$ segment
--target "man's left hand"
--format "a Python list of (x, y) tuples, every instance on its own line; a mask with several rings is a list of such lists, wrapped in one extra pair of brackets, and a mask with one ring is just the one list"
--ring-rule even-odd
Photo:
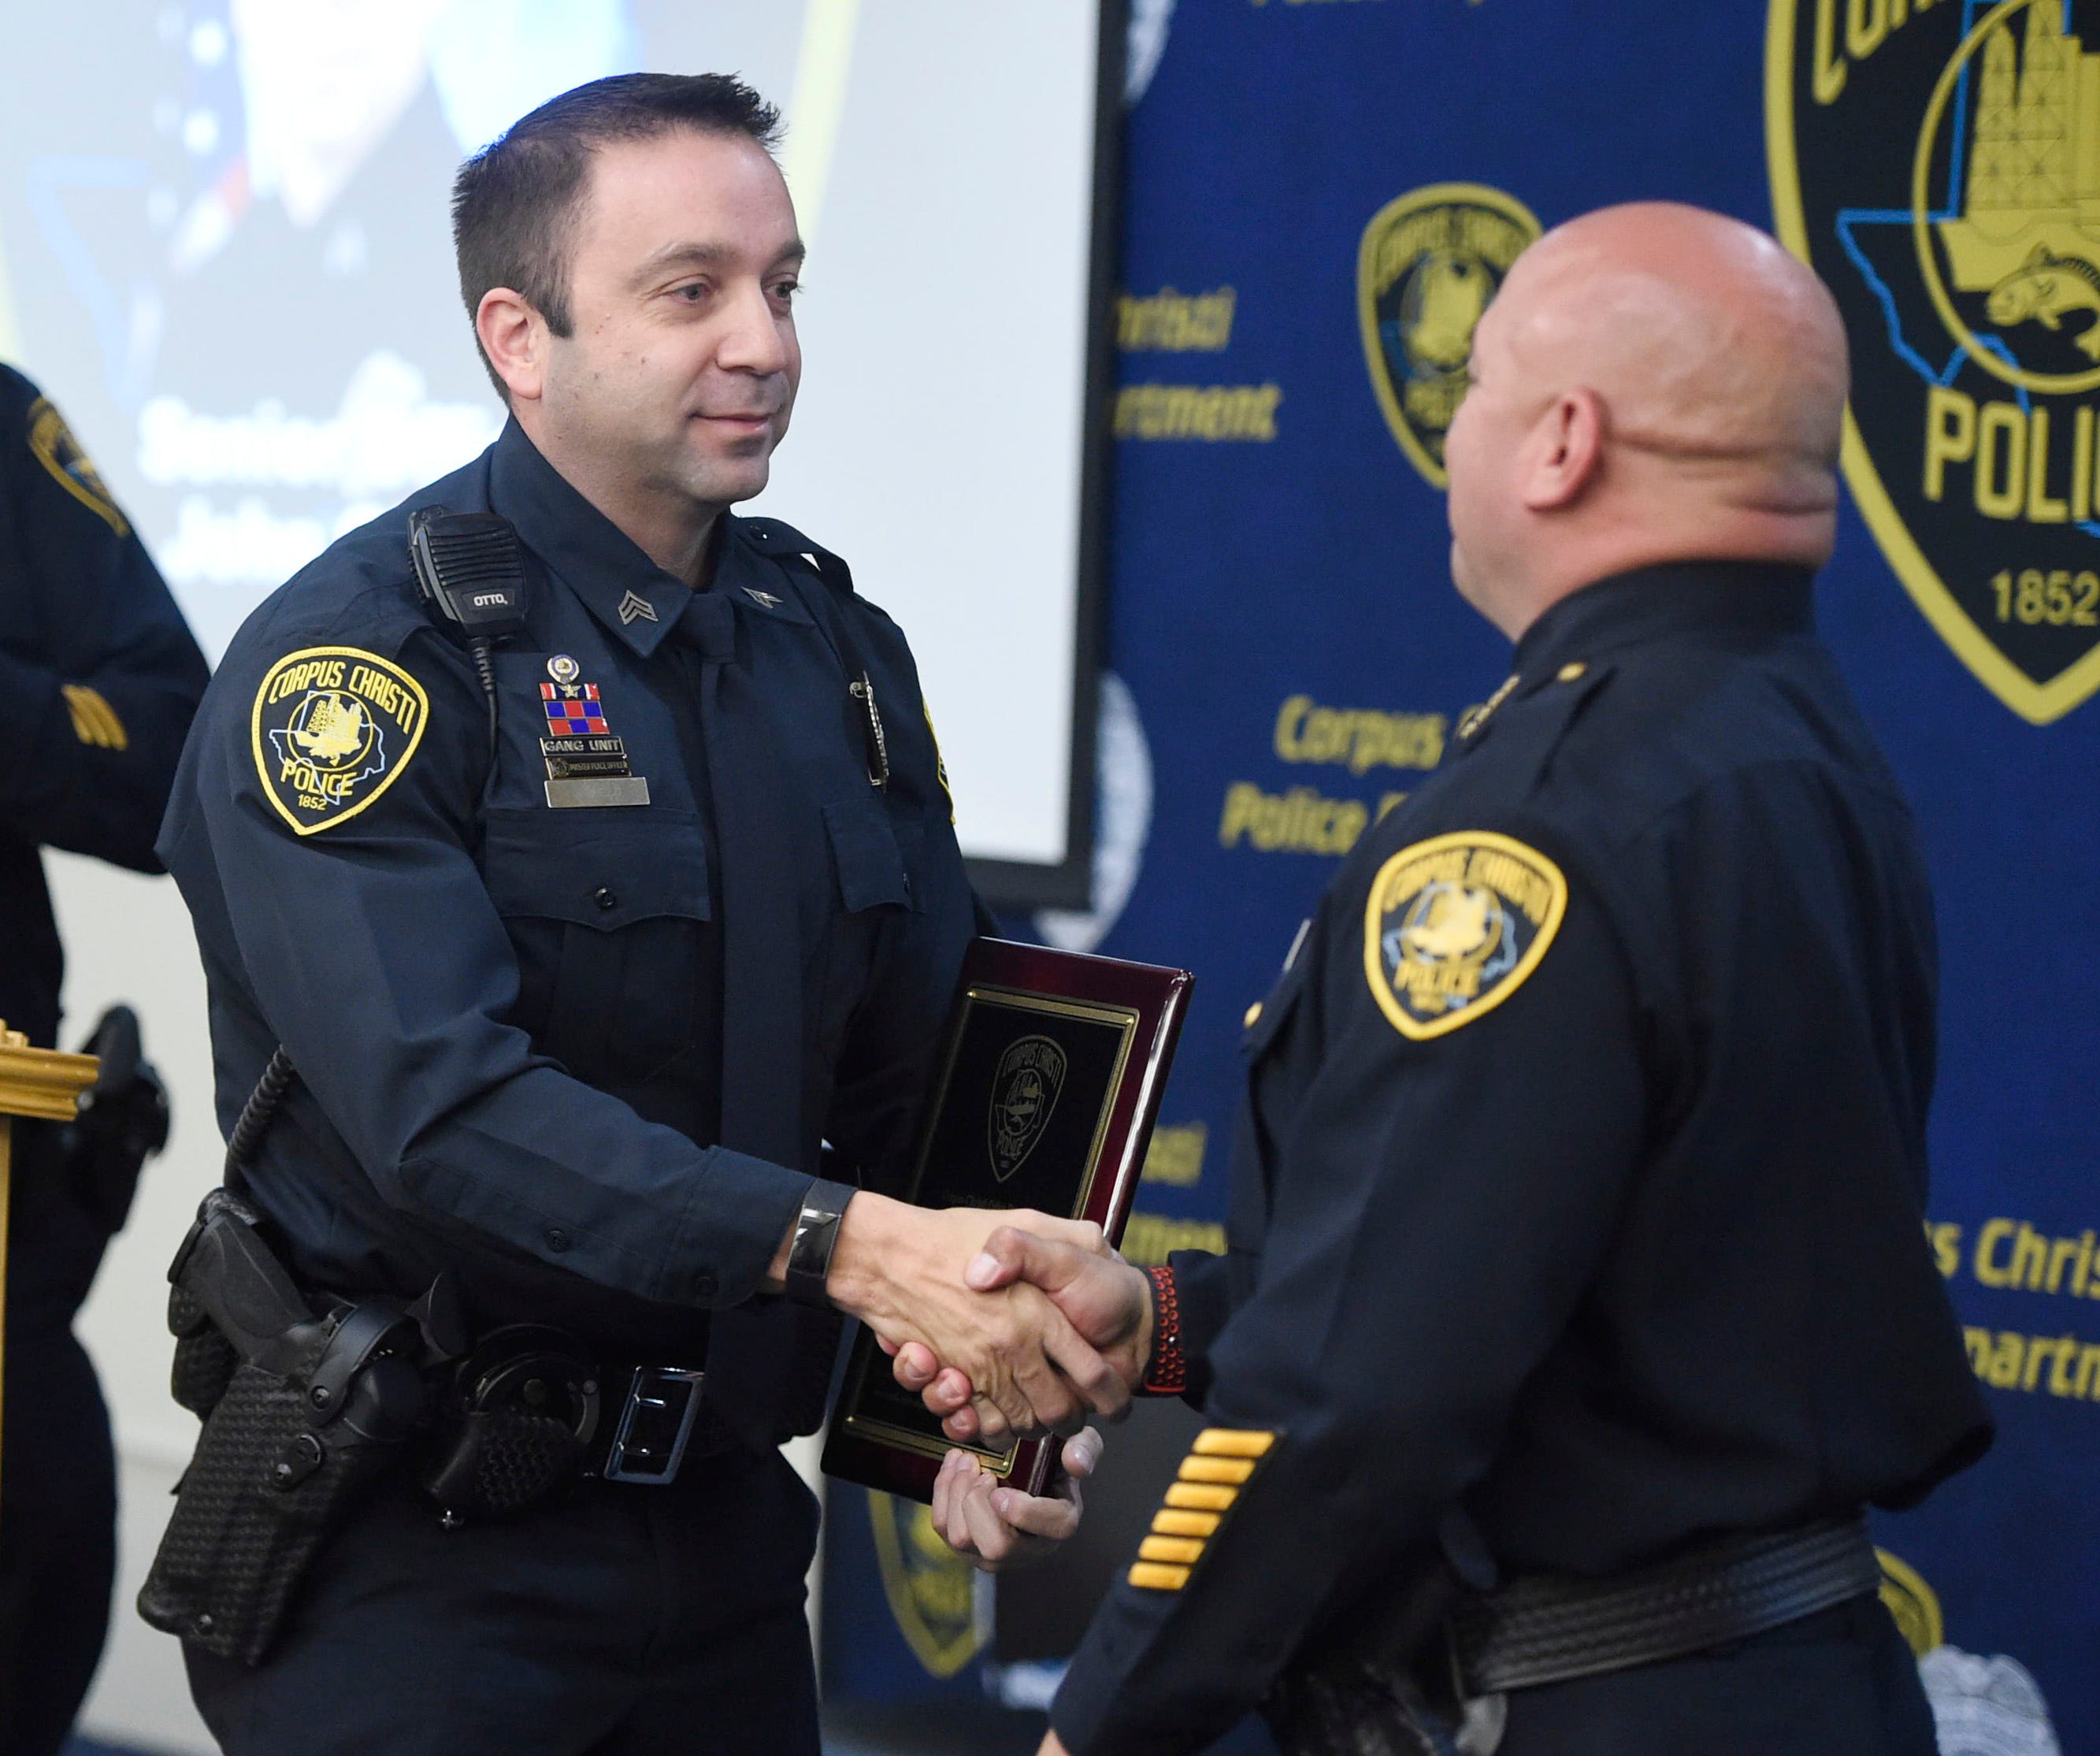
[(1077, 1531), (1083, 1509), (1079, 1483), (1094, 1473), (1105, 1444), (1099, 1431), (1088, 1427), (1064, 1442), (1061, 1457), (1064, 1473), (1052, 1494), (1036, 1497), (999, 1483), (968, 1450), (951, 1449), (944, 1459), (934, 1486), (932, 1510), (934, 1524), (951, 1547), (982, 1570), (993, 1572), (1042, 1557)]

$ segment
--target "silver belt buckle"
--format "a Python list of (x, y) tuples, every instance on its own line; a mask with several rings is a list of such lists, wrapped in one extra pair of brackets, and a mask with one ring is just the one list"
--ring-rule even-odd
[(668, 1485), (677, 1479), (699, 1410), (704, 1374), (702, 1370), (644, 1366), (634, 1369), (602, 1472), (604, 1480), (641, 1485)]

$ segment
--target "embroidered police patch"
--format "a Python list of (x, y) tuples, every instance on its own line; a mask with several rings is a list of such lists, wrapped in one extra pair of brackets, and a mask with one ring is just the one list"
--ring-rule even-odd
[(1387, 1017), (1405, 1035), (1418, 1040), (1444, 1034), (1492, 1009), (1516, 990), (1542, 961), (1560, 924), (1568, 899), (1565, 878), (1554, 862), (1517, 840), (1492, 832), (1471, 832), (1440, 836), (1404, 849), (1385, 862), (1371, 885), (1365, 915), (1365, 966), (1370, 990)]
[(951, 825), (955, 823), (955, 801), (949, 777), (929, 704), (922, 699), (922, 711), (934, 749), (937, 779), (948, 805)]
[(272, 665), (258, 687), (251, 720), (254, 760), (273, 807), (298, 835), (311, 835), (358, 814), (382, 794), (406, 767), (421, 740), (428, 713), (428, 699), (421, 686), (403, 669), (374, 654), (351, 646), (307, 648), (286, 655)]
[(28, 444), (32, 452), (64, 489), (104, 520), (119, 539), (129, 536), (131, 528), (94, 465), (60, 414), (47, 398), (38, 397), (29, 410)]

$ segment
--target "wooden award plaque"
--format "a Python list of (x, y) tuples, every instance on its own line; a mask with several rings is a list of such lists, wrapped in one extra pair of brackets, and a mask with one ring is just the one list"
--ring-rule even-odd
[[(1194, 977), (1189, 972), (982, 938), (968, 951), (937, 1076), (921, 1119), (916, 1166), (906, 1198), (926, 1207), (1028, 1208), (1099, 1223), (1112, 1243), (1121, 1239)], [(827, 1474), (928, 1502), (942, 1458), (953, 1447), (915, 1393), (899, 1388), (871, 1332), (861, 1330), (850, 1357), (823, 1459)], [(1043, 1493), (1054, 1474), (1059, 1441), (1045, 1435), (999, 1449), (971, 1446), (992, 1472), (1032, 1494)]]

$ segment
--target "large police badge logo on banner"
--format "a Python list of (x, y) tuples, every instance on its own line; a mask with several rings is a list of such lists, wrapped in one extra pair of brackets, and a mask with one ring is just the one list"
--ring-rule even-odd
[(1446, 487), (1443, 439), (1465, 390), (1474, 327), (1519, 254), (1540, 236), (1540, 224), (1527, 207), (1498, 190), (1471, 183), (1443, 183), (1411, 191), (1388, 203), (1370, 220), (1360, 242), (1357, 282), (1359, 320), (1373, 387), (1396, 442), (1422, 474), (1436, 488)]
[(1935, 630), (2005, 705), (2036, 725), (2060, 718), (2100, 688), (2100, 52), (2099, 0), (1773, 0), (1767, 31), (1767, 139), (1779, 235), (1836, 293), (1851, 342), (1854, 382), (1842, 459), (1848, 483), (1885, 555)]

